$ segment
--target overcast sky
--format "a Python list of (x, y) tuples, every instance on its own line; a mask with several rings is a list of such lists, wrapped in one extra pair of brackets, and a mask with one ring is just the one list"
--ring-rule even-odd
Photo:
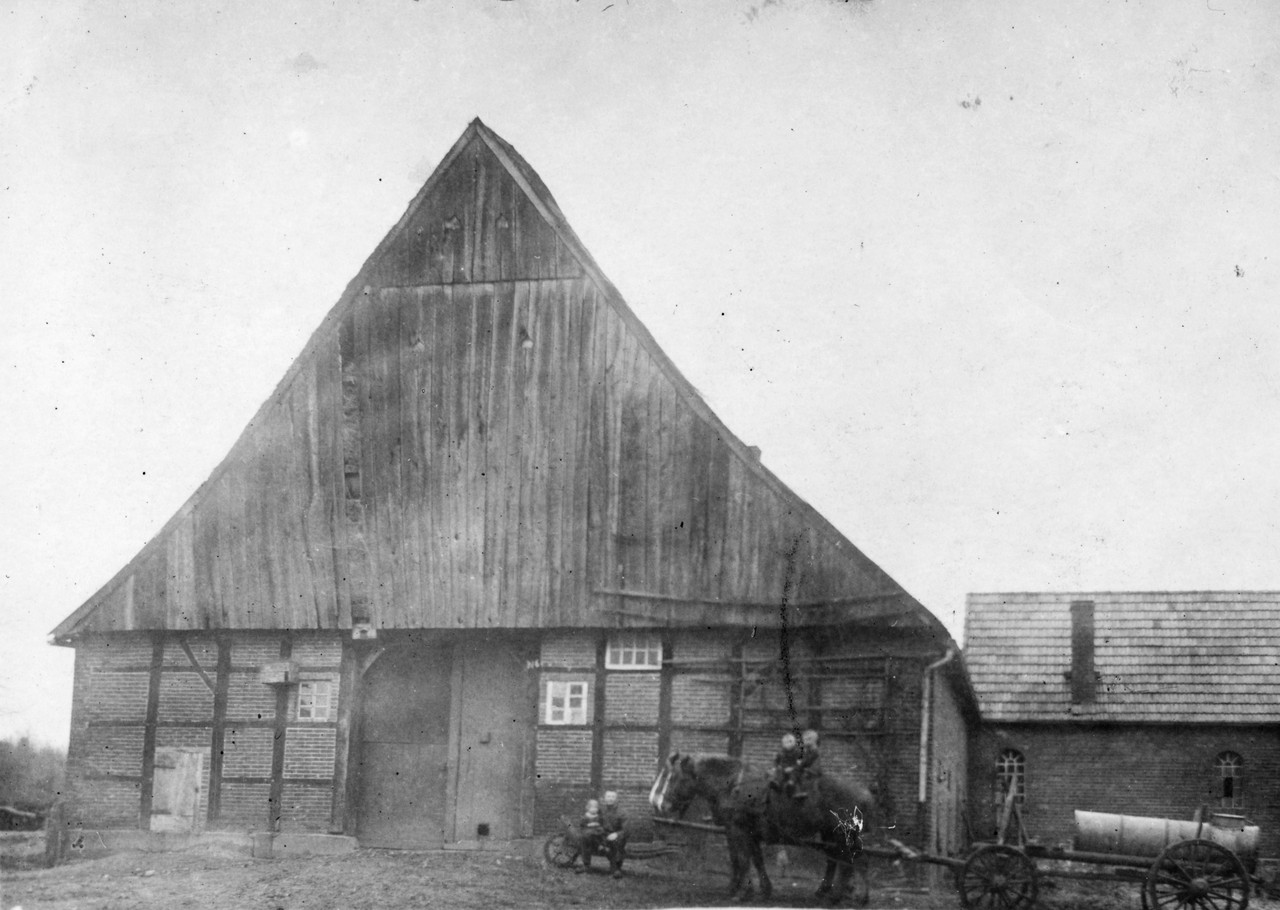
[(1071, 3), (784, 0), (670, 3), (659, 0), (391, 0), (363, 3), (30, 3), (4, 8), (0, 22), (0, 290), (4, 295), (0, 513), (0, 732), (64, 744), (69, 726), (72, 651), (46, 645), (46, 634), (127, 562), (212, 471), (367, 256), (473, 116), (513, 143), (544, 180), (588, 249), (681, 370), (765, 463), (960, 635), (969, 590), (1280, 589), (1280, 115), (1280, 6), (1272, 0), (1167, 0)]

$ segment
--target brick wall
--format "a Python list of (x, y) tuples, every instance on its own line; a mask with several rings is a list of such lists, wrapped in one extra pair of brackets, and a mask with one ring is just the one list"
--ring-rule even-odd
[(90, 727), (81, 742), (82, 751), (78, 757), (81, 763), (81, 772), (87, 776), (118, 775), (136, 776), (141, 774), (144, 736), (145, 731), (143, 726), (122, 727)]
[(541, 665), (548, 668), (555, 667), (573, 669), (594, 668), (596, 661), (596, 637), (592, 634), (580, 632), (548, 634), (541, 643), (540, 656)]
[(274, 731), (269, 728), (244, 728), (228, 727), (224, 733), (222, 778), (247, 778), (251, 777), (270, 778), (272, 769)]
[(76, 810), (75, 823), (89, 827), (137, 827), (139, 822), (140, 784), (136, 782), (102, 779), (92, 781), (92, 786), (84, 786), (76, 791)]
[(89, 665), (97, 670), (106, 669), (116, 669), (148, 666), (152, 656), (152, 646), (150, 640), (144, 636), (130, 636), (107, 639), (96, 639), (77, 648), (78, 655), (83, 651)]
[(191, 664), (180, 642), (185, 641), (198, 663), (212, 675), (217, 662), (218, 651), (216, 639), (209, 635), (195, 633), (184, 635), (181, 640), (173, 636), (165, 642), (162, 662), (165, 667), (191, 668)]
[(655, 726), (658, 722), (659, 686), (659, 673), (611, 671), (606, 677), (605, 716), (606, 726)]
[(226, 716), (228, 720), (273, 721), (275, 713), (275, 691), (272, 687), (264, 685), (260, 682), (256, 671), (245, 672), (233, 670), (229, 676)]
[(604, 737), (604, 789), (618, 789), (624, 785), (634, 785), (646, 788), (651, 785), (656, 773), (658, 761), (657, 756), (658, 734), (654, 732), (637, 732), (615, 729), (606, 731)]
[(84, 699), (85, 719), (91, 721), (127, 721), (140, 722), (145, 719), (149, 687), (150, 676), (144, 661), (141, 671), (94, 671), (91, 685), (87, 680), (82, 688)]
[(149, 639), (97, 639), (83, 643), (76, 651), (73, 691), (72, 717), (67, 764), (67, 821), (73, 826), (91, 825), (138, 826), (140, 817), (142, 758), (152, 650)]
[(672, 723), (676, 725), (699, 726), (717, 726), (725, 724), (729, 718), (731, 678), (726, 675), (721, 679), (712, 679), (702, 674), (676, 675), (672, 683)]
[(694, 753), (703, 752), (724, 754), (728, 752), (729, 746), (729, 734), (709, 731), (672, 730), (671, 739), (671, 750), (683, 753)]
[(592, 731), (578, 728), (559, 729), (543, 726), (538, 729), (536, 742), (537, 756), (537, 775), (540, 782), (565, 785), (590, 786), (592, 743), (593, 737)]
[(325, 831), (329, 826), (332, 795), (332, 787), (286, 781), (282, 794), (280, 828), (284, 831)]
[(197, 673), (179, 668), (165, 668), (161, 676), (158, 722), (171, 722), (212, 721), (214, 693)]
[[(285, 744), (283, 773), (285, 778), (331, 778), (334, 770), (336, 731), (331, 727), (290, 727), (287, 731)], [(326, 815), (325, 824), (329, 821)]]
[(295, 638), (292, 644), (291, 658), (302, 668), (329, 669), (337, 669), (341, 663), (342, 645), (341, 638), (330, 635), (324, 636), (300, 636)]
[(277, 635), (242, 634), (233, 637), (231, 644), (231, 653), (232, 665), (236, 668), (255, 669), (263, 664), (280, 660), (281, 637)]
[(219, 827), (232, 830), (266, 830), (269, 814), (270, 782), (242, 783), (229, 781), (222, 784), (221, 797), (221, 813), (217, 823)]
[(1017, 749), (1026, 761), (1024, 820), (1030, 834), (1049, 844), (1070, 844), (1074, 834), (1074, 809), (1161, 818), (1190, 819), (1200, 805), (1213, 805), (1220, 777), (1214, 760), (1223, 751), (1237, 752), (1243, 759), (1244, 814), (1261, 827), (1260, 855), (1275, 856), (1280, 850), (1280, 799), (1275, 782), (1280, 776), (1280, 743), (1273, 728), (1262, 727), (1130, 725), (986, 725), (973, 737), (971, 748), (969, 803), (978, 836), (990, 836), (995, 826), (994, 787), (996, 759), (1003, 749)]

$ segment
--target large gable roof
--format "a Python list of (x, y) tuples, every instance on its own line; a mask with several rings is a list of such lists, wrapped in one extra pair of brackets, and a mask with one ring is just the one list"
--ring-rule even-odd
[[(965, 655), (984, 721), (1004, 722), (1272, 723), (1280, 719), (1280, 592), (1087, 592), (1083, 593), (973, 593), (967, 599)], [(1072, 602), (1093, 602), (1094, 666), (1098, 682), (1095, 703), (1073, 705), (1069, 672), (1072, 667)]]
[[(222, 463), (141, 552), (52, 633), (61, 642), (87, 632), (215, 628), (348, 628), (361, 609), (355, 587), (369, 587), (374, 621), (393, 626), (579, 623), (584, 618), (563, 607), (578, 592), (600, 612), (672, 618), (676, 611), (742, 618), (719, 607), (770, 604), (788, 598), (815, 620), (860, 619), (926, 626), (942, 644), (949, 638), (933, 616), (760, 463), (757, 454), (729, 431), (670, 360), (594, 262), (541, 180), (513, 148), (477, 119), (471, 123), (348, 286)], [(655, 597), (645, 602), (599, 596), (620, 586), (612, 575), (587, 578), (589, 557), (567, 551), (571, 542), (579, 551), (594, 545), (634, 580), (647, 572)], [(648, 486), (587, 473), (587, 459), (636, 441), (643, 448), (630, 467), (649, 472)], [(704, 473), (688, 483), (688, 506), (708, 512), (673, 531), (661, 522), (685, 517), (664, 487), (682, 463)], [(688, 567), (655, 575), (658, 556), (700, 547)], [(647, 534), (653, 550), (632, 558), (608, 549)], [(680, 439), (653, 441), (660, 417), (680, 427)], [(531, 346), (530, 331), (539, 339), (532, 364), (519, 362), (518, 337)], [(505, 520), (522, 539), (505, 548), (493, 528)], [(636, 509), (657, 511), (639, 531), (624, 527)], [(514, 576), (544, 557), (553, 564), (532, 580)], [(562, 410), (575, 406), (590, 416), (570, 426)], [(689, 537), (721, 533), (734, 539), (700, 544)], [(537, 602), (534, 616), (516, 618), (516, 608)], [(430, 387), (435, 397), (422, 405), (409, 399)], [(593, 541), (568, 541), (589, 524)], [(499, 550), (515, 569), (492, 566)], [(495, 383), (504, 368), (518, 377)]]

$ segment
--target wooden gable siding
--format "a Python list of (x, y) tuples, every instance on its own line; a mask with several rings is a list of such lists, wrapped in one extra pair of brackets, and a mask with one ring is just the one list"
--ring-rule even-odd
[(479, 135), (464, 148), (442, 176), (432, 195), (419, 207), (399, 233), (376, 273), (377, 283), (383, 286), (414, 286), (537, 278), (581, 277), (584, 270), (564, 240), (551, 228), (534, 203)]
[(627, 591), (680, 602), (771, 604), (888, 595), (894, 611), (934, 623), (892, 580), (771, 475), (707, 408), (595, 266), (539, 180), (517, 154), (478, 122), (472, 125), (362, 270), (220, 467), (141, 554), (55, 631), (55, 635), (151, 628), (348, 628), (355, 617), (390, 627), (502, 627), (598, 624), (643, 612), (648, 601), (604, 592)]
[(821, 599), (885, 586), (883, 580), (810, 528), (731, 451), (727, 443), (696, 418), (589, 280), (570, 280), (385, 289), (352, 315), (360, 364), (361, 485), (378, 623), (391, 627), (580, 625), (601, 620), (599, 591), (628, 589), (697, 600), (772, 602)]
[(213, 477), (127, 569), (95, 598), (98, 605), (77, 627), (76, 632), (101, 632), (139, 629), (332, 628), (341, 625), (340, 593), (345, 545), (342, 522), (336, 520), (342, 479), (337, 452), (338, 380), (336, 342), (310, 368), (300, 371), (286, 395), (260, 417)]

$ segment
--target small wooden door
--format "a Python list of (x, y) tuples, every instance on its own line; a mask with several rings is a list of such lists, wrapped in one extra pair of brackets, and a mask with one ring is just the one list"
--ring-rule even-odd
[(451, 661), (447, 650), (436, 648), (414, 648), (389, 652), (376, 660), (364, 677), (359, 766), (359, 801), (357, 834), (362, 845), (406, 848), (438, 845), (446, 840), (446, 786), (448, 775)]
[(200, 816), (203, 752), (192, 748), (162, 747), (155, 750), (150, 828), (154, 831), (179, 832), (193, 832), (199, 829)]

